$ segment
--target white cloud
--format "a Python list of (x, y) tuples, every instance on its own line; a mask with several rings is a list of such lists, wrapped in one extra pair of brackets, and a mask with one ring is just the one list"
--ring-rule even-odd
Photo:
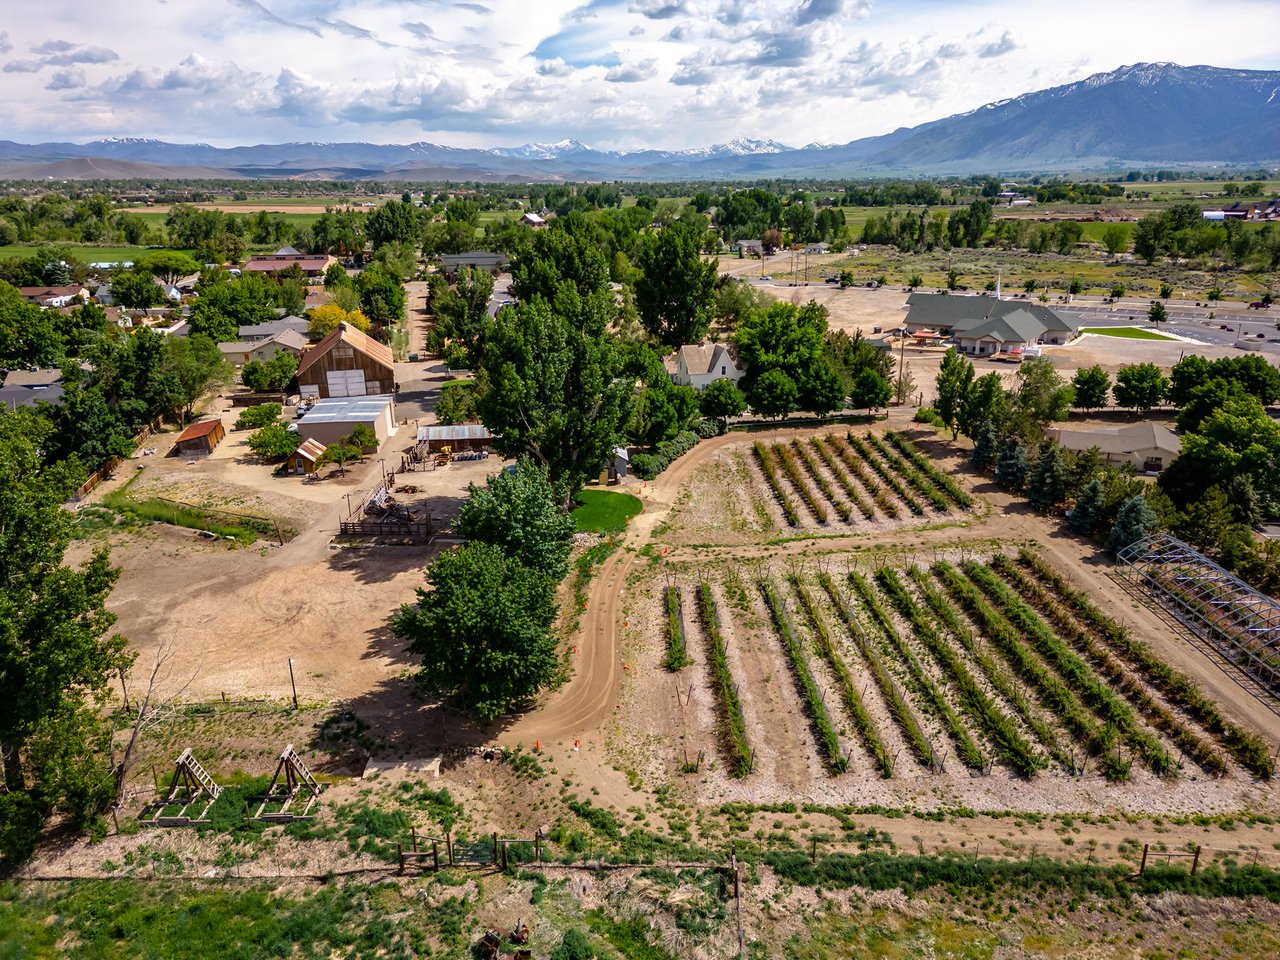
[[(481, 146), (576, 137), (600, 147), (690, 147), (747, 136), (797, 143), (846, 141), (968, 110), (989, 102), (1141, 60), (1203, 63), (1203, 7), (1192, 0), (1164, 0), (1158, 19), (1111, 0), (1076, 0), (1073, 23), (1106, 23), (1085, 49), (1061, 45), (1061, 4), (1034, 0), (1011, 6), (992, 0), (911, 0), (499, 0), (214, 0), (210, 3), (87, 4), (80, 0), (44, 0), (7, 11), (0, 46), (5, 95), (0, 106), (0, 137), (27, 141), (134, 135), (228, 143), (303, 139), (418, 140)], [(1213, 54), (1218, 65), (1257, 68), (1280, 63), (1280, 42), (1271, 31), (1243, 31)], [(1222, 0), (1214, 14), (1226, 22), (1264, 22), (1274, 0)]]

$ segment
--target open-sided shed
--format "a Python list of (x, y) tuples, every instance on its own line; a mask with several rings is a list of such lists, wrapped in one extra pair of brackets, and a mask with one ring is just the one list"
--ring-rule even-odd
[(225, 437), (225, 429), (220, 419), (210, 419), (191, 424), (181, 433), (175, 441), (174, 449), (177, 454), (188, 456), (202, 456), (210, 454)]
[(418, 444), (426, 444), (426, 453), (436, 453), (448, 447), (452, 453), (464, 450), (483, 450), (492, 446), (494, 438), (488, 429), (480, 424), (457, 424), (453, 425), (432, 425), (419, 427), (417, 437)]

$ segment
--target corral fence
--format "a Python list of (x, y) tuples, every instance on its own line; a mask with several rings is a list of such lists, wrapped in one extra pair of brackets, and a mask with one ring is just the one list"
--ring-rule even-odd
[(498, 867), (505, 871), (515, 864), (540, 863), (542, 858), (542, 836), (540, 832), (529, 839), (519, 838), (500, 838), (496, 831), (488, 836), (454, 842), (451, 832), (442, 837), (420, 835), (415, 827), (411, 831), (409, 846), (402, 842), (396, 844), (400, 872), (404, 872), (410, 863), (436, 872), (443, 866)]
[(394, 497), (397, 475), (413, 469), (403, 456), (400, 465), (385, 473), (380, 481), (361, 501), (358, 507), (349, 506), (348, 516), (340, 521), (339, 532), (342, 536), (363, 537), (406, 538), (425, 543), (435, 534), (434, 525), (429, 514), (411, 511), (399, 504)]

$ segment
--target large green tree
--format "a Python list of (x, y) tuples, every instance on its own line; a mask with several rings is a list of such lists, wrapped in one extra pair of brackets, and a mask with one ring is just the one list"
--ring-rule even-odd
[(717, 264), (714, 259), (704, 261), (701, 256), (701, 244), (704, 230), (697, 222), (678, 221), (657, 232), (645, 235), (641, 241), (636, 264), (641, 271), (634, 283), (637, 307), (646, 330), (663, 344), (672, 347), (700, 343), (706, 335), (714, 312)]
[[(5, 791), (0, 797), (0, 831), (6, 856), (21, 857), (29, 850), (36, 830), (53, 810), (66, 806), (79, 821), (92, 816), (111, 798), (109, 779), (99, 779), (99, 789), (69, 795), (60, 786), (52, 760), (91, 751), (92, 718), (82, 712), (89, 697), (105, 688), (108, 677), (128, 664), (124, 638), (109, 633), (115, 618), (104, 606), (118, 575), (103, 547), (77, 567), (64, 562), (73, 531), (73, 516), (61, 506), (81, 481), (84, 473), (75, 461), (47, 463), (42, 456), (49, 430), (47, 422), (29, 413), (0, 411), (0, 743)], [(80, 731), (83, 739), (61, 743), (57, 751), (43, 750), (33, 754), (32, 748), (43, 741), (48, 747), (54, 726), (67, 738)]]
[(164, 371), (174, 379), (182, 406), (184, 420), (190, 418), (198, 401), (209, 391), (225, 385), (233, 377), (233, 370), (222, 355), (216, 344), (207, 337), (198, 334), (185, 337), (168, 337), (164, 343)]
[(1141, 363), (1122, 366), (1117, 373), (1114, 394), (1116, 405), (1133, 408), (1142, 413), (1163, 402), (1168, 392), (1169, 382), (1159, 367), (1152, 363)]
[(62, 362), (65, 344), (54, 322), (52, 313), (24, 300), (17, 289), (0, 280), (0, 369), (11, 369), (28, 366), (52, 367)]
[(575, 530), (574, 520), (560, 505), (546, 469), (527, 459), (521, 459), (514, 470), (505, 470), (490, 478), (484, 487), (473, 484), (469, 487), (469, 498), (463, 505), (455, 528), (465, 539), (494, 545), (525, 565), (541, 571), (557, 583), (566, 576)]
[[(827, 310), (811, 300), (804, 306), (786, 303), (775, 303), (744, 318), (735, 335), (740, 357), (747, 371), (742, 384), (748, 402), (757, 413), (767, 408), (772, 412), (765, 416), (782, 416), (794, 409), (824, 413), (841, 407), (845, 388), (826, 345)], [(795, 394), (788, 410), (779, 405), (792, 388)], [(772, 375), (775, 370), (785, 378)]]
[(972, 362), (952, 348), (944, 354), (936, 381), (936, 395), (935, 408), (943, 421), (951, 431), (953, 440), (955, 440), (961, 428), (961, 418), (965, 403), (974, 381), (974, 367)]
[(1074, 395), (1073, 406), (1080, 409), (1093, 410), (1107, 405), (1111, 389), (1111, 378), (1104, 368), (1098, 365), (1078, 369), (1072, 380)]
[(616, 342), (607, 330), (614, 306), (607, 292), (580, 297), (571, 289), (563, 289), (555, 308), (540, 296), (514, 309), (502, 311), (486, 329), (484, 353), (478, 374), (481, 395), (476, 405), (483, 422), (497, 436), (496, 445), (507, 456), (528, 456), (548, 470), (564, 504), (607, 463), (629, 418), (634, 381), (622, 377), (622, 361)]
[(428, 567), (426, 576), (432, 590), (418, 590), (418, 603), (404, 606), (393, 623), (396, 634), (410, 643), (409, 649), (422, 657), (425, 677), (437, 690), (454, 695), (482, 721), (489, 722), (519, 706), (553, 678), (558, 667), (557, 640), (551, 628), (554, 620), (553, 581), (544, 571), (525, 565), (496, 544), (474, 541), (441, 555)]
[(473, 367), (480, 359), (480, 338), (489, 317), (488, 306), (494, 287), (494, 277), (488, 270), (474, 270), (465, 266), (458, 275), (455, 287), (441, 286), (433, 293), (431, 306), (440, 334), (447, 338), (459, 342), (467, 352)]

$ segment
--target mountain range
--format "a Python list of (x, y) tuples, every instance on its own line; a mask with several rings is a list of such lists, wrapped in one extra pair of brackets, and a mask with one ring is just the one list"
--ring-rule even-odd
[(741, 139), (696, 150), (601, 151), (574, 140), (491, 149), (457, 148), (425, 142), (393, 144), (307, 142), (223, 148), (134, 138), (113, 138), (85, 143), (23, 144), (0, 140), (0, 176), (13, 179), (254, 178), (514, 181), (734, 179), (762, 177), (846, 177), (924, 174), (1061, 172), (1170, 164), (1263, 164), (1280, 161), (1280, 72), (1141, 62), (1073, 83), (1022, 95), (928, 123), (838, 145), (810, 144), (796, 149), (770, 140)]

